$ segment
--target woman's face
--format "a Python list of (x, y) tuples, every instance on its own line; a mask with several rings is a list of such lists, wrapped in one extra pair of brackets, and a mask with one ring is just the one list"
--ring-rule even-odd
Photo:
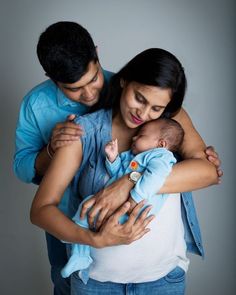
[(151, 86), (140, 84), (136, 82), (132, 82), (128, 83), (124, 82), (123, 88), (120, 101), (120, 108), (121, 116), (125, 124), (130, 128), (135, 128), (149, 121), (159, 118), (164, 111), (167, 105), (171, 99), (171, 89), (162, 89), (156, 86)]

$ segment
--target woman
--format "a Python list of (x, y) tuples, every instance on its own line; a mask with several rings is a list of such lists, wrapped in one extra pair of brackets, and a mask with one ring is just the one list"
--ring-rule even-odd
[[(135, 290), (136, 294), (184, 294), (184, 275), (187, 270), (189, 261), (186, 256), (187, 247), (191, 250), (202, 254), (200, 234), (191, 197), (176, 192), (198, 189), (217, 183), (218, 178), (215, 167), (206, 160), (204, 143), (192, 125), (190, 120), (185, 111), (181, 108), (186, 88), (186, 81), (184, 71), (179, 61), (170, 53), (161, 49), (149, 49), (139, 54), (128, 63), (124, 68), (115, 75), (111, 83), (111, 90), (105, 108), (92, 114), (79, 118), (76, 122), (82, 125), (85, 133), (79, 141), (58, 150), (41, 184), (33, 202), (31, 212), (31, 221), (61, 239), (69, 242), (92, 245), (94, 248), (91, 254), (94, 261), (89, 273), (90, 278), (87, 285), (83, 284), (76, 272), (71, 276), (71, 286), (72, 294), (126, 294), (126, 289)], [(79, 228), (58, 210), (57, 206), (65, 189), (75, 175), (75, 179), (80, 196), (84, 197), (98, 192), (103, 188), (108, 179), (104, 163), (105, 158), (104, 149), (105, 144), (113, 138), (118, 138), (120, 152), (128, 150), (133, 137), (145, 122), (159, 118), (161, 116), (171, 116), (181, 124), (185, 132), (185, 137), (180, 152), (184, 160), (174, 166), (173, 170), (162, 188), (160, 193), (175, 193), (168, 200), (159, 215), (157, 220), (147, 216), (148, 208), (136, 222), (136, 216), (142, 204), (135, 206), (132, 201), (127, 203), (122, 207), (103, 224), (97, 233)], [(129, 210), (130, 202), (134, 208), (127, 223), (123, 225), (118, 224), (119, 217)], [(115, 196), (110, 202), (117, 205), (110, 206), (118, 208), (124, 200), (117, 200)], [(100, 208), (101, 221), (110, 208)], [(78, 200), (72, 198), (71, 202), (74, 211), (78, 205)], [(136, 241), (128, 246), (106, 247), (121, 244), (128, 244), (132, 241)], [(187, 215), (181, 213), (181, 204), (184, 204)], [(151, 232), (145, 228), (150, 223)], [(183, 231), (186, 223), (188, 232)], [(195, 227), (189, 232), (192, 223)], [(131, 187), (135, 184), (130, 182)]]

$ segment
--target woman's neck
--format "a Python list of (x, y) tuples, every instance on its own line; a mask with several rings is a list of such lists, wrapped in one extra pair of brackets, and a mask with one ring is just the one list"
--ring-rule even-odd
[(127, 150), (130, 149), (132, 138), (133, 137), (135, 136), (138, 130), (138, 128), (131, 128), (127, 127), (127, 126), (123, 120), (119, 112), (113, 117), (112, 122), (112, 139), (113, 139), (117, 138), (118, 140), (119, 153)]

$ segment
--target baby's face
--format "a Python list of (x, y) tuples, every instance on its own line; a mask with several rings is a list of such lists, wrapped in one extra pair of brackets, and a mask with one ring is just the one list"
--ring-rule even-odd
[(148, 123), (142, 127), (136, 136), (132, 139), (133, 141), (131, 147), (132, 153), (136, 155), (136, 154), (158, 147), (159, 137), (160, 131), (158, 127), (157, 129), (157, 125), (153, 126), (153, 124), (150, 124)]

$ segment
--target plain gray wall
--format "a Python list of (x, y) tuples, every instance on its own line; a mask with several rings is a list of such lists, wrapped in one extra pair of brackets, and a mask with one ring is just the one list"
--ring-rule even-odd
[(29, 217), (29, 210), (36, 186), (20, 183), (12, 173), (12, 161), (14, 150), (14, 132), (21, 100), (28, 90), (46, 78), (38, 62), (35, 51), (38, 36), (48, 25), (60, 20), (71, 20), (79, 22), (89, 30), (98, 46), (101, 64), (104, 68), (116, 71), (135, 54), (148, 47), (162, 47), (176, 54), (185, 67), (188, 80), (188, 89), (184, 105), (206, 143), (214, 145), (219, 153), (223, 163), (224, 177), (221, 185), (208, 188), (194, 193), (204, 240), (206, 255), (205, 260), (191, 255), (191, 262), (188, 274), (187, 291), (189, 295), (209, 294), (220, 295), (235, 294), (235, 202), (233, 187), (234, 170), (233, 165), (235, 136), (233, 114), (235, 107), (233, 100), (235, 85), (235, 19), (235, 0), (188, 0), (106, 1), (82, 1), (26, 0), (16, 1), (1, 1), (0, 33), (1, 69), (1, 159), (0, 166), (1, 180), (0, 234), (1, 238), (0, 247), (0, 294), (9, 295), (15, 294), (20, 295), (31, 294), (36, 295), (51, 294), (50, 274), (43, 231), (30, 224)]

